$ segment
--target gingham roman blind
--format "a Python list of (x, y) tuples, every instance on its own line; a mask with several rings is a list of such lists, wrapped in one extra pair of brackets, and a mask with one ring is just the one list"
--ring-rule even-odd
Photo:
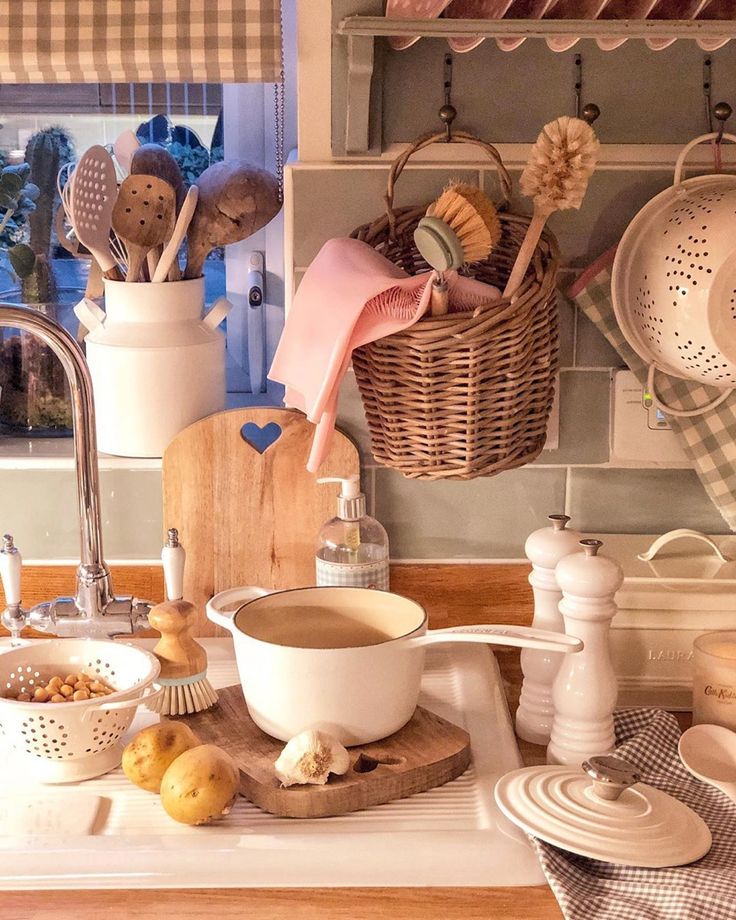
[(238, 82), (278, 82), (281, 70), (280, 0), (0, 0), (0, 83), (77, 83), (178, 82), (203, 83)]

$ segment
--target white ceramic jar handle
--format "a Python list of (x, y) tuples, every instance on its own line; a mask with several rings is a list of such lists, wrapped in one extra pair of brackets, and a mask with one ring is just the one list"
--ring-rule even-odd
[(724, 555), (716, 543), (708, 536), (700, 532), (685, 528), (671, 530), (655, 539), (647, 551), (638, 555), (638, 559), (644, 562), (648, 562), (653, 560), (662, 548), (670, 543), (679, 539), (691, 538), (704, 542), (712, 549), (721, 562), (728, 563), (734, 560)]
[(106, 313), (95, 303), (87, 298), (84, 298), (76, 304), (73, 311), (80, 322), (87, 330), (91, 331), (104, 324), (106, 317)]
[[(692, 149), (702, 143), (718, 139), (720, 133), (714, 132), (696, 137), (683, 148), (676, 162), (673, 185), (679, 185), (682, 180), (682, 174), (686, 157)], [(728, 133), (723, 133), (721, 140), (727, 140), (736, 144), (736, 135)]]
[(429, 630), (427, 634), (408, 641), (416, 645), (425, 645), (452, 642), (470, 642), (501, 645), (564, 653), (579, 652), (583, 647), (582, 641), (575, 637), (549, 631), (530, 628), (499, 625), (475, 625), (435, 630)]
[(233, 633), (233, 619), (239, 608), (248, 601), (257, 599), (273, 592), (257, 586), (247, 586), (228, 589), (213, 596), (206, 606), (206, 612), (208, 619), (228, 631)]
[(204, 324), (211, 329), (215, 329), (227, 315), (232, 308), (232, 304), (223, 296), (218, 299), (212, 306), (203, 319)]

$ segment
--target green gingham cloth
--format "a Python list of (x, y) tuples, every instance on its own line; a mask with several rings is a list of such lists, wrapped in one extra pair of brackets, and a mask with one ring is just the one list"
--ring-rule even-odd
[(674, 868), (652, 869), (616, 865), (571, 854), (534, 838), (530, 839), (566, 920), (736, 920), (736, 805), (718, 790), (694, 778), (683, 766), (678, 755), (679, 727), (674, 715), (660, 710), (640, 709), (615, 713), (616, 754), (632, 764), (642, 776), (642, 781), (673, 796), (694, 810), (710, 828), (713, 842), (708, 854), (693, 864)]
[[(736, 530), (736, 391), (718, 406), (693, 417), (667, 416), (707, 493), (731, 530)], [(611, 298), (611, 275), (615, 249), (606, 253), (584, 272), (568, 291), (568, 295), (607, 339), (644, 386), (647, 378), (647, 366), (626, 342), (616, 321)], [(678, 409), (691, 409), (709, 402), (719, 394), (720, 390), (658, 372), (656, 376), (657, 391), (663, 402)]]

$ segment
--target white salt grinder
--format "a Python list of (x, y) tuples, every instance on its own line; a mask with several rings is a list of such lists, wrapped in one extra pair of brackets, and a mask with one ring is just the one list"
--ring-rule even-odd
[(614, 598), (623, 581), (623, 571), (616, 561), (597, 554), (602, 544), (600, 540), (584, 539), (579, 542), (584, 551), (567, 556), (560, 561), (556, 570), (557, 581), (563, 594), (560, 609), (564, 619), (565, 632), (582, 640), (585, 645), (580, 652), (565, 657), (553, 684), (553, 700), (555, 711), (547, 754), (547, 763), (579, 765), (589, 757), (613, 752), (615, 744), (613, 713), (617, 702), (618, 687), (610, 655), (610, 626), (617, 609)]
[[(562, 598), (554, 570), (561, 559), (579, 549), (580, 533), (566, 528), (570, 518), (562, 513), (547, 516), (552, 525), (533, 532), (526, 541), (525, 552), (533, 567), (528, 579), (533, 589), (534, 601), (533, 628), (564, 633), (564, 622), (558, 606)], [(524, 675), (519, 705), (516, 715), (516, 734), (524, 740), (534, 744), (545, 745), (549, 742), (554, 710), (552, 699), (552, 686), (564, 656), (551, 652), (523, 648), (521, 655), (521, 668)]]

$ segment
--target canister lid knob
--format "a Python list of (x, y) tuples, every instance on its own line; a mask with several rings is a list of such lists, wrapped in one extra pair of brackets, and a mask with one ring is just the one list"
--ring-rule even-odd
[(527, 539), (525, 545), (525, 553), (530, 562), (538, 568), (554, 570), (558, 562), (565, 556), (576, 551), (581, 534), (567, 527), (571, 517), (565, 514), (557, 513), (548, 515), (551, 526), (544, 527), (533, 532)]

